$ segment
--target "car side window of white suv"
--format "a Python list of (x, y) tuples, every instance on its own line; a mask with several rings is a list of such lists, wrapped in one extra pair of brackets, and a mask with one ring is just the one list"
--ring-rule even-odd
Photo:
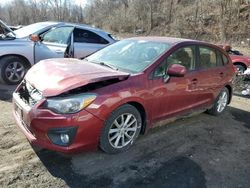
[(71, 33), (74, 28), (75, 27), (69, 26), (62, 26), (64, 27), (60, 27), (52, 29), (46, 33), (42, 36), (42, 41), (45, 42), (61, 44), (67, 44)]

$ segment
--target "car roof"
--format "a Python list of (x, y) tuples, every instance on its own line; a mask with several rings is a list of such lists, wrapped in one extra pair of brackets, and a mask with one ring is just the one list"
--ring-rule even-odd
[(37, 22), (32, 24), (40, 24), (47, 25), (47, 26), (60, 24), (62, 22), (49, 21), (46, 21), (42, 22)]
[(101, 29), (97, 28), (84, 24), (73, 23), (67, 22), (54, 22), (57, 23), (59, 25), (68, 25), (76, 27), (77, 26), (79, 28), (86, 29), (96, 32), (102, 32), (108, 34), (107, 32)]
[(206, 42), (202, 42), (197, 40), (187, 39), (181, 38), (169, 37), (153, 36), (147, 36), (145, 37), (136, 37), (130, 38), (128, 39), (135, 40), (139, 40), (152, 41), (166, 43), (172, 44), (176, 44), (184, 42), (191, 42), (200, 43), (204, 43)]
[(216, 45), (212, 44), (208, 42), (196, 40), (191, 39), (179, 38), (172, 37), (154, 36), (144, 36), (142, 37), (134, 37), (126, 39), (128, 40), (137, 40), (152, 41), (162, 43), (167, 43), (171, 45), (172, 46), (174, 46), (178, 44), (188, 44), (193, 45), (195, 44), (208, 46), (224, 52), (225, 51)]
[(47, 21), (43, 22), (36, 22), (42, 24), (47, 24), (49, 26), (53, 25), (56, 26), (64, 25), (68, 25), (76, 27), (77, 26), (79, 28), (86, 29), (96, 32), (102, 32), (108, 34), (109, 34), (109, 33), (101, 29), (97, 28), (84, 24), (72, 23), (68, 22), (64, 22), (50, 21)]

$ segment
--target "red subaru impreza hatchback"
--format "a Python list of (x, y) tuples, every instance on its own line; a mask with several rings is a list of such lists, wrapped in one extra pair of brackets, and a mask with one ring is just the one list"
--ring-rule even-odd
[(30, 69), (22, 82), (13, 94), (14, 114), (15, 120), (30, 142), (41, 147), (67, 153), (93, 149), (99, 147), (106, 152), (115, 153), (127, 150), (135, 141), (140, 133), (142, 134), (155, 125), (164, 124), (165, 120), (172, 117), (186, 115), (191, 112), (198, 111), (206, 111), (215, 115), (221, 114), (229, 103), (232, 95), (232, 80), (234, 72), (232, 63), (228, 55), (219, 47), (206, 43), (192, 40), (161, 37), (141, 37), (123, 40), (109, 46), (82, 60), (70, 59), (55, 59), (45, 60), (37, 64)]

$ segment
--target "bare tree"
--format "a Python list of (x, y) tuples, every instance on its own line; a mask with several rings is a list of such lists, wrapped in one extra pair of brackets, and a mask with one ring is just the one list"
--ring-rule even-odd
[(40, 21), (50, 20), (86, 23), (92, 25), (116, 32), (133, 33), (138, 30), (145, 34), (168, 35), (206, 40), (223, 41), (236, 40), (241, 40), (249, 36), (250, 24), (250, 0), (161, 0), (95, 0), (89, 1), (88, 5), (84, 8), (80, 5), (76, 5), (70, 0), (13, 0), (4, 6), (0, 6), (0, 18), (11, 24), (22, 24), (24, 25)]

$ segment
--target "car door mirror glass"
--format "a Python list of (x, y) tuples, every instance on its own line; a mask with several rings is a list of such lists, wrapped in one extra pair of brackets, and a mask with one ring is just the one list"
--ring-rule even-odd
[(41, 41), (40, 37), (37, 35), (33, 34), (32, 33), (29, 37), (31, 41), (36, 42)]

